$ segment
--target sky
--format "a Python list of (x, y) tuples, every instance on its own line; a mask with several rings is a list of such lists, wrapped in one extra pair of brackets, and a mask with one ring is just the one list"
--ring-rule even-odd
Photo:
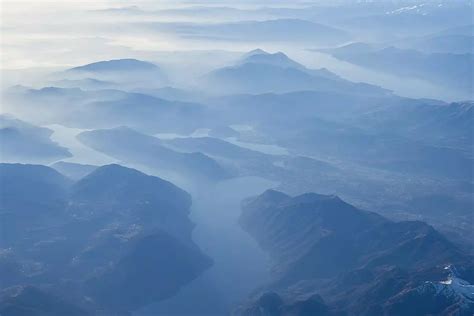
[[(149, 28), (146, 23), (154, 23), (163, 25), (167, 23), (212, 23), (234, 21), (241, 19), (271, 19), (275, 17), (256, 14), (207, 16), (179, 15), (165, 9), (195, 6), (230, 6), (242, 9), (268, 7), (295, 7), (309, 5), (303, 1), (239, 1), (238, 3), (221, 1), (164, 1), (84, 0), (80, 1), (68, 0), (1, 0), (1, 10), (0, 39), (2, 48), (0, 54), (2, 74), (1, 87), (19, 83), (34, 85), (34, 76), (96, 61), (123, 58), (133, 58), (146, 60), (170, 67), (182, 68), (194, 73), (198, 73), (227, 64), (238, 54), (258, 48), (272, 52), (283, 51), (292, 58), (312, 68), (325, 67), (350, 80), (381, 84), (407, 96), (421, 96), (451, 98), (448, 92), (443, 91), (443, 95), (439, 95), (431, 84), (413, 79), (402, 81), (390, 75), (381, 74), (336, 60), (327, 55), (307, 52), (307, 47), (268, 42), (262, 43), (185, 37), (173, 31)], [(313, 0), (312, 5), (323, 2)], [(413, 86), (417, 86), (416, 95)], [(199, 57), (199, 63), (194, 62)], [(132, 14), (134, 10), (139, 14)]]
[[(136, 32), (134, 23), (147, 21), (160, 22), (193, 22), (191, 17), (178, 17), (159, 13), (152, 16), (136, 16), (124, 14), (110, 14), (104, 9), (113, 8), (137, 8), (150, 11), (182, 7), (209, 5), (226, 6), (226, 1), (209, 1), (205, 2), (189, 1), (160, 1), (84, 0), (80, 1), (68, 0), (1, 0), (1, 17), (2, 69), (22, 69), (34, 67), (58, 67), (69, 66), (90, 59), (97, 59), (106, 55), (112, 57), (143, 51), (164, 51), (198, 49), (240, 49), (233, 43), (200, 41), (196, 42), (175, 37), (171, 34)], [(305, 3), (296, 1), (264, 1), (260, 2), (248, 1), (228, 2), (235, 8), (252, 8), (274, 6), (295, 7)], [(198, 22), (214, 23), (219, 21), (215, 16), (211, 20)]]

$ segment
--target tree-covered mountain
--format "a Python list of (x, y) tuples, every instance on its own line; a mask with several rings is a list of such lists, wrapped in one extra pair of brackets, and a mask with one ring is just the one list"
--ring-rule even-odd
[(2, 248), (11, 250), (2, 253), (0, 260), (3, 293), (0, 308), (3, 312), (29, 310), (32, 315), (50, 314), (60, 310), (93, 315), (101, 309), (108, 313), (129, 312), (150, 303), (175, 295), (181, 287), (197, 277), (213, 263), (191, 240), (192, 223), (188, 218), (191, 199), (189, 194), (169, 182), (117, 165), (107, 165), (98, 168), (77, 182), (70, 181), (51, 168), (43, 166), (2, 164), (0, 173), (1, 187), (1, 198)]
[[(393, 222), (377, 214), (358, 209), (335, 196), (322, 195), (310, 193), (292, 197), (277, 191), (270, 190), (257, 197), (248, 200), (244, 203), (240, 224), (270, 255), (273, 261), (273, 281), (262, 288), (249, 304), (243, 306), (239, 313), (245, 315), (308, 315), (320, 309), (327, 315), (347, 314), (352, 315), (396, 315), (443, 314), (449, 311), (467, 315), (473, 311), (474, 305), (472, 294), (465, 295), (464, 289), (468, 292), (472, 288), (473, 258), (460, 250), (441, 234), (425, 223), (416, 221)], [(464, 286), (454, 285), (453, 278), (461, 278), (458, 273), (467, 280), (455, 281)], [(448, 273), (454, 265), (459, 268), (454, 275)], [(295, 311), (295, 301), (304, 306)], [(260, 296), (265, 291), (276, 292), (264, 294)], [(311, 295), (319, 294), (323, 299)]]

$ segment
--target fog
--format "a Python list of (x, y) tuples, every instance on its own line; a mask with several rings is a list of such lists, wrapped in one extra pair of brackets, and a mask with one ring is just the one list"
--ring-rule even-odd
[(118, 161), (108, 156), (94, 150), (84, 145), (77, 140), (76, 136), (86, 130), (80, 129), (70, 128), (57, 124), (47, 125), (46, 127), (52, 130), (51, 140), (57, 143), (62, 146), (64, 146), (70, 150), (72, 157), (61, 161), (72, 162), (85, 164), (98, 165), (103, 165), (115, 163)]
[[(239, 21), (262, 21), (289, 18), (295, 19), (299, 15), (305, 16), (304, 4), (278, 2), (261, 4), (248, 2), (235, 5), (220, 2), (213, 5), (208, 4), (164, 2), (157, 3), (146, 1), (131, 4), (118, 1), (37, 1), (33, 2), (19, 1), (5, 1), (2, 5), (2, 70), (14, 69), (23, 71), (8, 72), (8, 76), (2, 76), (3, 87), (27, 83), (40, 86), (42, 82), (30, 81), (34, 73), (62, 69), (96, 61), (123, 58), (134, 58), (152, 61), (169, 70), (173, 78), (180, 85), (186, 85), (208, 71), (227, 64), (240, 53), (252, 50), (258, 47), (271, 52), (283, 51), (293, 59), (311, 68), (326, 68), (349, 80), (379, 84), (403, 96), (419, 98), (426, 97), (454, 101), (469, 98), (470, 92), (461, 93), (450, 86), (442, 88), (420, 78), (403, 78), (358, 66), (336, 59), (325, 53), (309, 51), (314, 49), (327, 48), (327, 43), (318, 43), (311, 39), (288, 44), (288, 40), (246, 40), (245, 33), (230, 40), (224, 35), (215, 36), (204, 30), (211, 28), (218, 29), (220, 23), (233, 23), (238, 26)], [(332, 7), (329, 3), (319, 1), (309, 5), (312, 11), (317, 12), (317, 5), (325, 10)], [(469, 24), (473, 21), (456, 21), (455, 25)], [(343, 45), (354, 41), (348, 40), (335, 45)], [(337, 27), (338, 21), (336, 17), (333, 27)], [(365, 41), (359, 35), (356, 41)], [(328, 15), (336, 15), (330, 9)], [(288, 8), (287, 18), (284, 8)], [(270, 33), (265, 37), (270, 38)]]
[(0, 208), (0, 315), (246, 315), (251, 316), (326, 315), (469, 315), (474, 312), (473, 281), (474, 139), (473, 66), (473, 10), (470, 1), (264, 1), (63, 1), (55, 0), (21, 1), (7, 0), (1, 3)]

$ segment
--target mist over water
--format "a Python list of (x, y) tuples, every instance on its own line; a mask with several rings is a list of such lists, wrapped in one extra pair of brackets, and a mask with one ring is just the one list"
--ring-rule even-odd
[(296, 60), (306, 65), (311, 68), (319, 68), (323, 67), (328, 69), (344, 78), (357, 82), (364, 82), (382, 86), (391, 90), (398, 95), (413, 98), (426, 98), (439, 99), (447, 101), (457, 101), (471, 98), (473, 94), (467, 93), (460, 93), (454, 89), (444, 87), (441, 91), (438, 86), (425, 80), (414, 78), (404, 78), (403, 80), (399, 77), (385, 73), (375, 71), (339, 60), (327, 54), (319, 52), (303, 49), (298, 51), (289, 51), (288, 53)]
[(266, 190), (276, 187), (277, 183), (258, 177), (241, 177), (217, 183), (214, 187), (202, 186), (192, 193), (194, 198), (191, 210), (191, 217), (196, 226), (193, 235), (193, 240), (207, 253), (214, 259), (214, 266), (184, 288), (177, 296), (136, 313), (138, 315), (147, 315), (152, 310), (158, 313), (172, 313), (178, 315), (215, 315), (226, 313), (254, 291), (259, 286), (270, 281), (270, 262), (267, 254), (260, 249), (254, 240), (239, 227), (238, 220), (240, 213), (240, 204), (243, 199), (260, 194)]
[(63, 161), (72, 162), (95, 165), (101, 165), (117, 163), (117, 160), (94, 150), (86, 146), (77, 140), (76, 136), (82, 132), (87, 131), (84, 129), (72, 128), (63, 126), (58, 124), (54, 124), (45, 126), (53, 131), (51, 136), (51, 140), (64, 147), (68, 148), (72, 155), (72, 157), (67, 159), (61, 160)]

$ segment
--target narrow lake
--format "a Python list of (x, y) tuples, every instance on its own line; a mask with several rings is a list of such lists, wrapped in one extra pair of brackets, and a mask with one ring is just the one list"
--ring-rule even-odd
[(237, 304), (241, 302), (255, 289), (269, 280), (269, 261), (267, 256), (247, 233), (242, 230), (238, 224), (238, 218), (240, 214), (240, 204), (243, 199), (259, 194), (270, 188), (276, 187), (278, 183), (257, 177), (241, 177), (220, 182), (213, 188), (201, 188), (196, 192), (192, 192), (193, 198), (193, 204), (191, 218), (196, 224), (193, 234), (193, 238), (203, 251), (214, 260), (214, 265), (196, 280), (186, 286), (174, 297), (146, 308), (135, 315), (143, 315), (160, 314), (167, 315), (228, 315)]

